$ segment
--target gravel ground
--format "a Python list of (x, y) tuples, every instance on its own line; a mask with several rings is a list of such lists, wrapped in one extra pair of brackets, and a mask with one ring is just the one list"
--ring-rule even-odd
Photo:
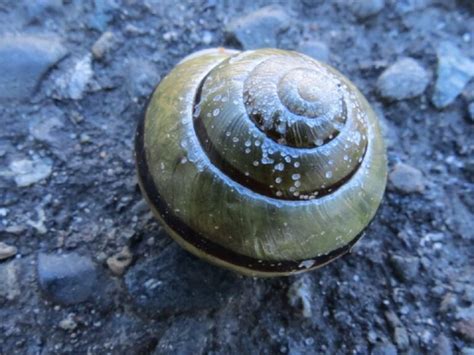
[[(474, 354), (474, 154), (474, 15), (473, 1), (436, 0), (280, 1), (279, 6), (266, 1), (74, 0), (0, 1), (0, 269), (0, 353), (5, 354), (279, 354)], [(287, 278), (255, 279), (242, 277), (202, 262), (175, 246), (152, 216), (137, 187), (132, 150), (135, 126), (156, 83), (184, 56), (196, 50), (221, 45), (247, 49), (270, 46), (301, 51), (333, 65), (355, 82), (374, 106), (383, 123), (388, 149), (390, 176), (384, 202), (366, 234), (350, 254), (315, 272)]]

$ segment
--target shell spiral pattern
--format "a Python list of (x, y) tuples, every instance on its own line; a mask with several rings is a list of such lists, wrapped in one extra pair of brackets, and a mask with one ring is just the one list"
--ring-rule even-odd
[(240, 52), (222, 49), (213, 49), (196, 53), (186, 58), (160, 83), (151, 99), (144, 119), (137, 131), (136, 154), (140, 185), (153, 210), (176, 241), (193, 253), (211, 262), (250, 275), (264, 276), (283, 275), (308, 270), (324, 264), (348, 251), (374, 216), (382, 198), (386, 180), (386, 158), (376, 116), (363, 96), (351, 82), (334, 69), (298, 53), (273, 49)]

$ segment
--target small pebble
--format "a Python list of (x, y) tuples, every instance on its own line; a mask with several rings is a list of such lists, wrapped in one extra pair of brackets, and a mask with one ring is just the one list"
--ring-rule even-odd
[(422, 94), (425, 90), (429, 82), (429, 77), (426, 71), (418, 62), (411, 58), (405, 58), (399, 60), (386, 69), (380, 76), (377, 81), (377, 89), (381, 97), (389, 101), (396, 101), (416, 97)]
[(106, 262), (109, 268), (114, 275), (120, 276), (124, 273), (127, 268), (131, 263), (133, 259), (133, 255), (132, 254), (126, 245), (120, 252), (108, 258)]
[(9, 245), (3, 242), (0, 242), (0, 260), (4, 260), (16, 255), (17, 251), (17, 248), (14, 246)]
[(311, 280), (308, 275), (303, 275), (293, 282), (289, 289), (287, 294), (290, 305), (300, 310), (301, 313), (304, 318), (311, 318), (312, 314), (311, 298), (312, 298), (311, 284)]
[(399, 191), (403, 193), (420, 193), (424, 192), (425, 188), (425, 181), (423, 175), (421, 171), (409, 165), (402, 163), (397, 163), (391, 171), (389, 175), (389, 180), (392, 187)]
[(115, 45), (117, 40), (113, 32), (109, 31), (103, 33), (93, 45), (91, 50), (94, 57), (94, 58), (99, 60), (104, 58), (107, 54), (111, 52)]
[(410, 281), (415, 279), (418, 274), (420, 266), (420, 262), (418, 257), (412, 257), (410, 256), (404, 257), (397, 255), (393, 255), (390, 259), (391, 264), (394, 269), (397, 276), (403, 281)]
[(76, 329), (77, 325), (77, 324), (74, 319), (74, 315), (70, 314), (67, 318), (64, 319), (59, 322), (59, 327), (62, 329), (70, 331)]
[(52, 161), (47, 158), (36, 158), (34, 159), (25, 159), (15, 160), (10, 163), (9, 167), (14, 177), (17, 186), (22, 187), (26, 187), (32, 185), (45, 179), (51, 175), (52, 171)]

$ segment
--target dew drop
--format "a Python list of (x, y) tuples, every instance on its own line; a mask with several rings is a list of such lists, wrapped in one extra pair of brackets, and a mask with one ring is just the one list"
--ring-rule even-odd
[(327, 171), (325, 174), (325, 177), (329, 179), (330, 178), (332, 177), (333, 173), (331, 171)]
[(215, 108), (213, 111), (213, 116), (215, 117), (219, 115), (220, 111), (220, 109), (219, 108)]
[(284, 165), (283, 163), (279, 163), (275, 165), (274, 168), (277, 171), (283, 171), (284, 169)]
[(282, 182), (282, 178), (281, 177), (277, 177), (276, 179), (275, 177), (275, 181), (278, 185), (279, 184)]
[(301, 177), (301, 175), (297, 173), (293, 174), (292, 175), (292, 179), (295, 180), (299, 180)]

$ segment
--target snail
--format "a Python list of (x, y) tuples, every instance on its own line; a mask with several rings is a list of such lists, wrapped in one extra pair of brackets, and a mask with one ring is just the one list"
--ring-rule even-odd
[(153, 93), (136, 133), (135, 152), (139, 185), (152, 210), (173, 239), (190, 252), (214, 264), (251, 276), (281, 276), (311, 270), (327, 263), (349, 251), (373, 218), (381, 202), (385, 188), (387, 172), (386, 152), (376, 115), (365, 98), (351, 82), (335, 69), (297, 52), (273, 49), (262, 49), (243, 52), (222, 48), (199, 51), (185, 58), (162, 80)]

